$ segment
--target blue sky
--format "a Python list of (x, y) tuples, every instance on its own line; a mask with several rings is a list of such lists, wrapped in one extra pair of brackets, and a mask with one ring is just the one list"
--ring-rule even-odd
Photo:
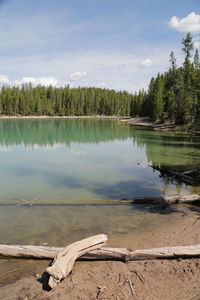
[(169, 52), (174, 49), (179, 64), (182, 64), (181, 41), (187, 31), (192, 31), (196, 47), (200, 47), (200, 0), (170, 0), (166, 1), (150, 0), (14, 0), (0, 0), (0, 82), (12, 85), (16, 85), (27, 82), (49, 84), (58, 86), (66, 84), (73, 86), (95, 86), (136, 91), (143, 87), (147, 88), (151, 77), (168, 69), (169, 65)]

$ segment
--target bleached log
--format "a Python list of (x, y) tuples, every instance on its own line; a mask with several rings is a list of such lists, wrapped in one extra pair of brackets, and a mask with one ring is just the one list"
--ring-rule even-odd
[[(117, 248), (101, 247), (100, 249), (92, 250), (78, 258), (78, 260), (118, 260), (125, 261), (142, 259), (146, 260), (146, 259), (179, 258), (200, 257), (200, 244), (196, 244), (198, 245), (184, 246), (168, 247), (156, 248), (140, 250), (135, 249), (133, 250), (125, 248)], [(7, 245), (0, 245), (0, 256), (4, 258), (6, 257), (25, 258), (47, 259), (51, 259), (55, 257), (62, 251), (66, 249), (62, 247), (58, 248), (57, 247), (31, 246)]]
[(51, 288), (53, 288), (63, 279), (68, 276), (70, 272), (71, 272), (76, 259), (90, 251), (95, 250), (99, 248), (104, 245), (107, 240), (107, 236), (105, 234), (101, 234), (99, 235), (93, 236), (71, 244), (62, 250), (55, 258), (51, 266), (46, 269), (46, 271), (50, 276), (49, 281), (48, 283)]
[(196, 257), (200, 257), (200, 244), (196, 245), (188, 246), (165, 247), (159, 248), (155, 248), (143, 250), (137, 250), (131, 251), (129, 252), (129, 256), (130, 260), (145, 259), (160, 259), (165, 258), (163, 259), (183, 258)]
[(54, 259), (57, 254), (65, 248), (61, 247), (50, 247), (42, 246), (22, 245), (12, 245), (0, 244), (0, 257), (8, 257), (13, 258), (11, 257), (19, 258), (23, 258), (50, 259)]
[[(5, 258), (22, 258), (49, 259), (53, 259), (57, 256), (59, 252), (63, 251), (65, 249), (62, 247), (53, 247), (43, 246), (21, 245), (10, 245), (0, 244), (0, 257)], [(100, 249), (91, 251), (78, 258), (78, 260), (112, 260), (112, 259), (125, 261), (127, 256), (129, 252), (126, 248), (109, 248), (101, 247)]]

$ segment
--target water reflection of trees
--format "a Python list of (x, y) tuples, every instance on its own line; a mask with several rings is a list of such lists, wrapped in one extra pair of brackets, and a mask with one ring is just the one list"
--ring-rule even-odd
[(71, 143), (97, 143), (118, 140), (126, 140), (127, 138), (131, 138), (134, 146), (141, 149), (145, 149), (148, 161), (155, 165), (160, 165), (168, 167), (173, 166), (179, 168), (186, 165), (190, 166), (199, 164), (200, 160), (200, 138), (195, 136), (189, 136), (182, 134), (178, 134), (166, 132), (158, 132), (139, 127), (134, 127), (116, 120), (94, 119), (39, 119), (13, 119), (15, 120), (6, 119), (4, 120), (0, 120), (0, 144), (7, 147), (15, 145), (22, 145), (26, 147), (32, 147), (36, 146), (47, 147), (52, 147), (56, 144), (63, 144), (69, 147)]
[(28, 120), (26, 119), (17, 119), (13, 120), (0, 120), (0, 144), (4, 146), (23, 145), (28, 147), (41, 146), (53, 146), (56, 144), (64, 144), (69, 147), (71, 143), (97, 143), (118, 140), (125, 140), (131, 136), (130, 126), (113, 120), (79, 119), (72, 119), (68, 120), (64, 119), (41, 119), (43, 120), (33, 119)]
[(165, 169), (179, 174), (188, 170), (197, 170), (190, 182), (185, 184), (179, 178), (167, 176), (166, 174), (161, 172), (160, 175), (163, 181), (163, 193), (167, 194), (168, 187), (172, 184), (176, 187), (176, 193), (179, 195), (180, 191), (179, 189), (183, 184), (189, 193), (194, 193), (199, 192), (200, 180), (200, 137), (196, 136), (190, 136), (185, 134), (181, 134), (166, 132), (159, 132), (143, 130), (139, 130), (134, 138), (134, 144), (141, 147), (145, 147), (147, 158), (150, 164), (157, 166), (160, 166), (161, 169)]
[(144, 131), (145, 132), (140, 131), (140, 134), (135, 138), (134, 142), (143, 147), (145, 147), (148, 160), (150, 162), (154, 165), (159, 165), (167, 167), (176, 167), (177, 170), (182, 168), (183, 170), (187, 166), (194, 166), (200, 164), (200, 138), (196, 136), (189, 136), (185, 134), (178, 134), (166, 132)]

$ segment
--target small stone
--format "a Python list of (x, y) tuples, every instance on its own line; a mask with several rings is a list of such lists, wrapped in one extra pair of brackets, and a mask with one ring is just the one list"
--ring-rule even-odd
[(38, 280), (41, 276), (40, 275), (40, 274), (37, 273), (35, 276)]
[(182, 261), (182, 258), (178, 258), (177, 261), (178, 262)]

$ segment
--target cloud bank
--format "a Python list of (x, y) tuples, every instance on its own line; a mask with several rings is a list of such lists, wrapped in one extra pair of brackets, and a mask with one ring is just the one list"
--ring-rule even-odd
[(8, 76), (4, 75), (0, 75), (0, 83), (3, 84), (8, 84), (9, 82)]

